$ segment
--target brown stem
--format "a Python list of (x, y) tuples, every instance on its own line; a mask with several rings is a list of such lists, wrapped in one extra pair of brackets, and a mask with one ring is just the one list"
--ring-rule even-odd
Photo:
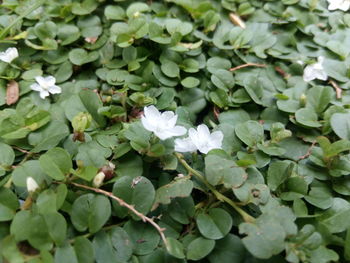
[(316, 143), (316, 141), (312, 142), (312, 143), (308, 150), (306, 154), (299, 157), (298, 160), (302, 160), (310, 156), (311, 154), (311, 152)]
[(151, 224), (159, 233), (162, 240), (166, 247), (168, 248), (168, 244), (166, 240), (166, 238), (164, 234), (165, 228), (161, 228), (158, 224), (154, 222), (154, 220), (146, 216), (135, 209), (134, 206), (127, 203), (123, 200), (116, 196), (112, 193), (101, 189), (95, 188), (88, 186), (72, 182), (71, 183), (71, 184), (77, 187), (82, 188), (96, 192), (104, 195), (118, 202), (119, 205), (126, 208), (132, 212), (143, 220), (143, 222), (147, 222)]
[(334, 80), (330, 80), (329, 83), (332, 85), (336, 92), (336, 97), (337, 99), (341, 99), (342, 97), (342, 90), (339, 86)]
[(247, 64), (240, 65), (229, 69), (229, 71), (233, 72), (234, 71), (247, 67), (266, 67), (266, 64), (251, 63), (247, 63)]
[(21, 148), (16, 146), (12, 146), (13, 148), (23, 153), (29, 154), (30, 152)]

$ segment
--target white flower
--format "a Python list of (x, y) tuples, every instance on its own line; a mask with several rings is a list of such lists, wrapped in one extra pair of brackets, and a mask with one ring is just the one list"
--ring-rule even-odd
[(50, 92), (52, 94), (58, 94), (62, 92), (61, 88), (59, 86), (55, 85), (56, 79), (52, 76), (44, 77), (40, 76), (36, 76), (35, 79), (37, 83), (32, 84), (30, 87), (32, 90), (40, 92), (40, 97), (43, 99), (45, 99), (45, 97), (49, 96)]
[(13, 60), (19, 56), (17, 48), (13, 47), (9, 48), (5, 51), (4, 52), (0, 52), (0, 60), (7, 63), (11, 63)]
[(207, 154), (210, 150), (215, 149), (221, 149), (223, 137), (224, 137), (223, 133), (220, 131), (216, 131), (212, 133), (211, 134), (208, 128), (205, 124), (202, 124), (197, 127), (197, 131), (193, 128), (189, 128), (189, 137), (192, 142), (201, 153)]
[(349, 10), (350, 6), (350, 0), (327, 0), (329, 4), (328, 9), (329, 10), (334, 10), (339, 9), (343, 11), (345, 11)]
[(178, 152), (193, 152), (197, 151), (197, 148), (192, 141), (190, 137), (186, 137), (188, 138), (180, 139), (176, 139), (175, 142), (175, 151)]
[(27, 177), (26, 181), (27, 191), (30, 193), (32, 193), (36, 191), (39, 187), (39, 186), (35, 180), (31, 177)]
[(304, 81), (308, 82), (314, 80), (314, 79), (327, 80), (328, 76), (327, 74), (324, 70), (323, 65), (324, 57), (320, 56), (318, 58), (318, 62), (307, 66), (305, 67), (303, 77)]
[(101, 186), (102, 185), (105, 178), (105, 173), (101, 172), (100, 172), (94, 177), (93, 182), (93, 186), (97, 188)]
[(141, 118), (141, 121), (145, 129), (146, 129), (154, 133), (158, 137), (162, 140), (165, 140), (171, 137), (185, 135), (186, 131), (185, 127), (179, 126), (175, 126), (177, 121), (178, 116), (174, 114), (175, 113), (171, 111), (167, 111), (162, 113), (161, 114), (155, 106), (152, 105), (144, 108), (144, 114)]

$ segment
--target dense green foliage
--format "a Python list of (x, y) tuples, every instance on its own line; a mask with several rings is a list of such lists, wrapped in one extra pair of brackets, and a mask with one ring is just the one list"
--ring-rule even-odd
[[(0, 62), (0, 262), (113, 263), (131, 262), (135, 263), (200, 262), (220, 263), (237, 262), (309, 262), (313, 263), (346, 262), (350, 259), (350, 110), (350, 14), (339, 10), (329, 11), (327, 0), (153, 0), (145, 1), (117, 0), (3, 0), (0, 9), (0, 51), (16, 46), (20, 55), (11, 62)], [(153, 104), (159, 111), (174, 111), (178, 116), (177, 124), (189, 128), (205, 123), (210, 129), (224, 133), (222, 149), (215, 149), (206, 154), (198, 152), (181, 154), (174, 151), (174, 138), (161, 140), (143, 126), (140, 120), (144, 107)], [(53, 76), (57, 81), (48, 85), (44, 91), (38, 83), (38, 76)], [(315, 64), (321, 67), (317, 80), (306, 81), (305, 72), (314, 70)]]

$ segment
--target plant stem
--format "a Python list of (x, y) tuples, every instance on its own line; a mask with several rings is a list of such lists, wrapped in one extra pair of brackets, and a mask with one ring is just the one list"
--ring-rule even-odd
[(0, 33), (0, 39), (3, 39), (7, 34), (10, 29), (14, 26), (22, 19), (38, 8), (42, 5), (44, 4), (45, 0), (41, 0), (35, 3), (32, 7), (26, 10), (23, 14), (19, 16), (9, 25)]
[(191, 167), (182, 157), (183, 156), (178, 153), (174, 153), (182, 165), (186, 168), (189, 173), (197, 177), (200, 181), (204, 183), (209, 190), (214, 194), (219, 201), (223, 201), (230, 205), (232, 207), (242, 216), (244, 221), (247, 222), (254, 222), (256, 218), (254, 218), (248, 214), (229, 198), (218, 191), (210, 184), (208, 182), (204, 176), (199, 172)]

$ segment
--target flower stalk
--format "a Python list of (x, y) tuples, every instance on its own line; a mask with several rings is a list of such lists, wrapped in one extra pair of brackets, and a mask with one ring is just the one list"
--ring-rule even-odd
[(183, 158), (181, 154), (177, 153), (175, 153), (175, 155), (179, 161), (186, 169), (189, 173), (197, 177), (200, 181), (204, 183), (209, 190), (214, 194), (219, 201), (225, 202), (235, 209), (242, 217), (245, 222), (249, 222), (251, 223), (255, 221), (255, 218), (251, 216), (242, 209), (233, 201), (226, 196), (221, 193), (217, 190), (211, 185), (208, 182), (204, 176), (199, 172), (191, 167)]

